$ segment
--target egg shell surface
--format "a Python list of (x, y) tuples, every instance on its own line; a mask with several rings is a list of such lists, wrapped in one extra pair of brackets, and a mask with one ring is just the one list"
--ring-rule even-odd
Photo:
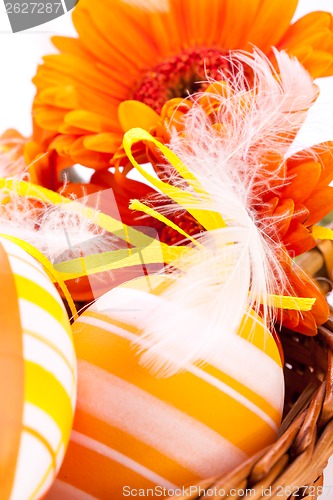
[(61, 299), (52, 282), (37, 261), (16, 244), (0, 236), (0, 316), (1, 320), (0, 337), (0, 500), (21, 500), (42, 498), (52, 483), (61, 465), (69, 439), (73, 420), (76, 396), (76, 361), (69, 319)]
[(167, 378), (157, 378), (139, 364), (137, 349), (132, 344), (139, 338), (141, 321), (165, 300), (159, 295), (161, 288), (157, 286), (152, 294), (144, 291), (139, 283), (116, 288), (107, 293), (81, 315), (72, 325), (78, 361), (78, 400), (73, 432), (67, 454), (50, 498), (56, 498), (58, 492), (64, 500), (74, 494), (79, 498), (122, 499), (125, 485), (134, 488), (153, 488), (158, 485), (171, 490), (182, 485), (194, 484), (201, 479), (224, 474), (275, 440), (281, 419), (284, 397), (284, 380), (279, 352), (273, 337), (253, 315), (244, 320), (240, 335), (226, 335), (223, 349), (209, 363), (189, 366), (182, 372)]

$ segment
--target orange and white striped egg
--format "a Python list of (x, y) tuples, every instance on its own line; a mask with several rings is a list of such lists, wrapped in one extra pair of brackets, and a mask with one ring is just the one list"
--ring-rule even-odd
[(0, 316), (1, 320), (0, 335), (0, 500), (21, 500), (41, 498), (50, 486), (61, 465), (68, 442), (73, 420), (76, 392), (76, 361), (71, 330), (67, 314), (60, 297), (53, 284), (37, 261), (16, 244), (0, 236)]
[(118, 499), (123, 498), (124, 487), (136, 488), (153, 488), (157, 485), (171, 489), (180, 485), (193, 484), (200, 479), (223, 474), (275, 440), (280, 422), (284, 397), (284, 380), (278, 349), (270, 333), (251, 317), (245, 321), (242, 334), (226, 337), (224, 348), (211, 363), (201, 366), (190, 365), (185, 372), (166, 378), (157, 378), (139, 364), (137, 354), (132, 343), (137, 337), (143, 317), (162, 304), (163, 297), (137, 289), (119, 287), (106, 294), (78, 318), (73, 325), (74, 341), (78, 358), (78, 397), (74, 428), (66, 457), (49, 498), (79, 498)]

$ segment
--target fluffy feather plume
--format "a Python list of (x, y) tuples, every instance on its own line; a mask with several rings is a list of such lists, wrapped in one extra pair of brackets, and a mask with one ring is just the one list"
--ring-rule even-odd
[(23, 152), (27, 140), (17, 132), (13, 130), (7, 130), (0, 138), (0, 178), (19, 177), (23, 178), (27, 176), (28, 169), (25, 163)]
[[(34, 203), (29, 199), (21, 197), (11, 192), (9, 203), (2, 205), (0, 212), (0, 233), (7, 234), (24, 240), (39, 250), (54, 264), (87, 255), (96, 254), (106, 251), (110, 251), (115, 248), (119, 248), (118, 239), (109, 233), (101, 229), (78, 212), (72, 203), (56, 205), (47, 205), (40, 202)], [(85, 205), (84, 198), (80, 200)]]
[[(245, 316), (259, 311), (268, 327), (275, 314), (270, 303), (270, 294), (279, 294), (285, 288), (286, 278), (276, 253), (281, 250), (278, 239), (272, 237), (277, 219), (257, 221), (253, 208), (265, 192), (288, 180), (284, 177), (284, 158), (291, 143), (305, 119), (307, 110), (316, 98), (318, 92), (309, 75), (296, 59), (275, 50), (277, 72), (263, 54), (255, 50), (253, 54), (237, 53), (231, 57), (232, 72), (221, 76), (226, 83), (213, 83), (213, 93), (196, 95), (190, 112), (186, 116), (184, 133), (172, 132), (171, 148), (195, 176), (208, 195), (200, 198), (195, 207), (221, 214), (227, 226), (198, 236), (198, 240), (202, 245), (195, 258), (181, 263), (182, 272), (164, 294), (165, 303), (150, 315), (143, 325), (141, 341), (145, 341), (145, 348), (141, 350), (141, 362), (159, 376), (169, 376), (185, 368), (188, 363), (199, 363), (208, 361), (218, 353), (222, 354), (225, 336), (237, 334)], [(215, 110), (214, 127), (204, 108), (209, 100)], [(172, 180), (183, 190), (192, 190), (182, 178)], [(250, 88), (243, 68), (249, 68), (253, 83)], [(179, 206), (168, 205), (167, 211), (179, 210)]]

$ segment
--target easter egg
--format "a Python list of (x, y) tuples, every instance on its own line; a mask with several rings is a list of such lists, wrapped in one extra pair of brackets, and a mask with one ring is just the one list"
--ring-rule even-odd
[(275, 440), (281, 419), (284, 396), (284, 381), (280, 357), (275, 341), (257, 316), (251, 315), (244, 320), (240, 335), (226, 335), (223, 350), (207, 363), (198, 365), (191, 364), (183, 371), (166, 378), (157, 378), (146, 368), (140, 365), (137, 350), (134, 346), (140, 334), (140, 326), (144, 318), (161, 305), (163, 298), (158, 287), (151, 293), (127, 286), (111, 290), (81, 315), (72, 325), (78, 361), (78, 400), (72, 435), (64, 462), (49, 498), (81, 498), (119, 499), (133, 491), (137, 494), (140, 489), (164, 487), (171, 491), (182, 485), (193, 484), (202, 479), (226, 473)]
[(73, 420), (76, 392), (76, 361), (70, 325), (66, 311), (60, 297), (53, 284), (37, 261), (16, 244), (0, 236), (0, 316), (1, 320), (0, 335), (0, 500), (21, 500), (42, 498), (52, 483), (62, 462), (68, 442)]

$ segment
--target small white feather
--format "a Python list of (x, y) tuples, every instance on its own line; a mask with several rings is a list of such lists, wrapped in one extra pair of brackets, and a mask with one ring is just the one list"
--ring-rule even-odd
[[(201, 94), (194, 98), (194, 105), (185, 118), (185, 133), (172, 132), (171, 148), (197, 178), (209, 196), (202, 198), (195, 207), (220, 213), (228, 227), (206, 233), (198, 238), (203, 245), (194, 262), (182, 263), (182, 272), (164, 294), (165, 304), (147, 318), (142, 327), (142, 338), (146, 347), (141, 350), (141, 362), (159, 376), (169, 376), (185, 368), (187, 364), (207, 362), (222, 350), (223, 336), (236, 334), (244, 317), (252, 310), (261, 311), (264, 323), (269, 327), (274, 315), (269, 303), (269, 295), (282, 293), (288, 280), (275, 253), (282, 248), (274, 231), (278, 218), (258, 222), (253, 206), (260, 201), (263, 193), (272, 186), (272, 181), (279, 181), (283, 172), (283, 158), (306, 116), (306, 112), (317, 96), (317, 88), (306, 71), (297, 60), (275, 50), (278, 74), (267, 58), (256, 49), (252, 54), (236, 53), (230, 59), (233, 70), (225, 76), (229, 83), (218, 98), (216, 94), (206, 95), (207, 99), (219, 99), (216, 121), (224, 125), (222, 133), (216, 131), (200, 106)], [(282, 159), (268, 177), (264, 174), (265, 156), (273, 153)], [(253, 73), (253, 88), (249, 89), (249, 85), (243, 70), (244, 66), (250, 67)], [(191, 189), (183, 180), (174, 178), (173, 182), (183, 189)], [(163, 212), (180, 210), (178, 205), (169, 205)], [(282, 182), (288, 182), (282, 175)]]
[(26, 142), (26, 139), (19, 137), (6, 137), (2, 136), (0, 139), (0, 178), (14, 178), (12, 177), (22, 178), (27, 177), (28, 168), (25, 163), (23, 155), (23, 149)]
[[(80, 257), (112, 250), (117, 246), (117, 238), (103, 230), (80, 214), (75, 207), (76, 202), (58, 205), (41, 205), (37, 207), (33, 205), (30, 200), (11, 193), (11, 202), (1, 206), (0, 215), (0, 233), (7, 234), (24, 240), (42, 252), (53, 264)], [(84, 198), (81, 203), (85, 204)]]

